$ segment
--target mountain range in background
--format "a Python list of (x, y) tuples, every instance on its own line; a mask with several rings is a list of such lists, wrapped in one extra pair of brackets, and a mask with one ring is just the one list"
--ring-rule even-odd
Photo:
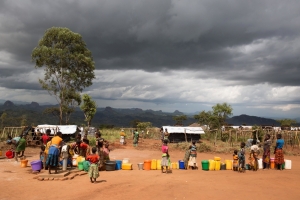
[[(143, 110), (139, 108), (129, 108), (125, 109), (118, 108), (106, 107), (104, 108), (98, 108), (96, 113), (92, 121), (92, 126), (98, 127), (101, 125), (108, 125), (116, 127), (131, 127), (133, 122), (137, 121), (146, 122), (151, 122), (153, 126), (158, 127), (165, 125), (174, 125), (175, 123), (172, 116), (181, 115), (187, 115), (187, 119), (182, 123), (186, 126), (196, 122), (193, 115), (198, 113), (196, 112), (193, 114), (186, 114), (177, 110), (172, 113), (164, 112), (160, 110), (156, 111), (150, 109), (146, 110)], [(17, 104), (11, 101), (3, 101), (3, 104), (0, 103), (0, 117), (4, 111), (7, 113), (7, 119), (6, 126), (20, 126), (21, 117), (26, 116), (27, 125), (50, 124), (58, 124), (58, 118), (49, 114), (44, 114), (43, 112), (46, 108), (53, 107), (57, 107), (57, 105), (41, 105), (36, 102)], [(244, 114), (239, 116), (234, 116), (225, 120), (228, 124), (236, 126), (243, 125), (266, 125), (279, 126), (280, 124), (274, 119), (253, 116), (249, 116)], [(83, 112), (78, 108), (76, 108), (75, 112), (71, 114), (69, 124), (74, 124), (81, 125), (85, 124)], [(294, 119), (299, 122), (300, 119)]]

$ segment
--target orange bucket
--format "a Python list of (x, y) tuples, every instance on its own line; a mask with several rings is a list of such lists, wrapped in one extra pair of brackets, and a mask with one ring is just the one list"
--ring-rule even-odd
[(151, 170), (151, 160), (145, 160), (144, 163), (144, 170)]
[(26, 168), (27, 166), (28, 160), (21, 160), (21, 166), (22, 168)]
[(270, 160), (270, 168), (273, 169), (275, 168), (275, 160), (276, 159), (272, 158)]

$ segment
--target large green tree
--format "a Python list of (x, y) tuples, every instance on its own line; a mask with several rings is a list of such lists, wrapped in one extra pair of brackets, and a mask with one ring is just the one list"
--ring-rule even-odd
[(91, 121), (96, 113), (97, 109), (97, 107), (96, 102), (92, 100), (92, 99), (88, 94), (84, 94), (82, 97), (82, 101), (83, 101), (82, 105), (80, 107), (83, 112), (85, 117), (85, 121), (86, 121), (89, 129), (91, 122)]
[[(70, 103), (77, 100), (78, 95), (83, 89), (92, 85), (92, 81), (95, 77), (94, 73), (95, 67), (91, 52), (87, 48), (85, 43), (83, 40), (81, 35), (73, 32), (67, 28), (53, 27), (45, 31), (43, 38), (39, 41), (38, 46), (34, 48), (31, 56), (36, 68), (44, 68), (44, 79), (38, 79), (43, 89), (48, 91), (50, 95), (54, 95), (59, 105), (59, 112), (60, 110), (59, 120), (61, 125), (63, 122), (63, 114), (65, 109), (70, 107)], [(69, 94), (71, 90), (72, 95)]]
[(212, 111), (206, 111), (208, 112), (203, 111), (198, 114), (199, 115), (194, 115), (194, 118), (202, 125), (210, 125), (208, 126), (212, 129), (219, 129), (225, 122), (228, 117), (232, 115), (232, 108), (229, 104), (225, 103), (221, 104), (216, 104), (216, 105), (212, 107)]

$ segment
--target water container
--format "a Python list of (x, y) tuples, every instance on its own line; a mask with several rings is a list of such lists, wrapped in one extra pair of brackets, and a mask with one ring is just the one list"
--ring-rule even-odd
[(259, 168), (257, 169), (263, 169), (263, 164), (262, 159), (258, 159), (258, 163), (259, 167), (258, 165)]
[(83, 170), (85, 168), (83, 166), (83, 162), (78, 162), (78, 168), (79, 170)]
[(117, 161), (106, 161), (105, 163), (105, 167), (106, 171), (114, 171), (115, 170), (116, 162)]
[(219, 170), (226, 170), (226, 164), (225, 163), (221, 163), (221, 169)]
[(215, 169), (216, 171), (220, 170), (221, 166), (221, 162), (219, 161), (215, 161)]
[(129, 158), (124, 158), (122, 162), (123, 163), (129, 163)]
[(122, 170), (132, 170), (132, 164), (130, 163), (123, 163), (122, 166)]
[(161, 170), (161, 160), (157, 160), (156, 165), (157, 163), (157, 170)]
[(116, 160), (116, 164), (115, 169), (117, 170), (121, 170), (122, 168), (122, 160)]
[(144, 170), (151, 170), (151, 160), (145, 160), (144, 163)]
[(157, 163), (156, 159), (152, 159), (151, 164), (151, 170), (156, 170), (157, 168)]
[(174, 169), (178, 169), (178, 163), (176, 162), (172, 162), (171, 164), (171, 168)]
[(138, 163), (137, 166), (138, 164), (138, 169), (141, 170), (143, 170), (144, 166), (144, 163)]
[(226, 170), (232, 170), (232, 165), (233, 161), (231, 160), (225, 160), (226, 168)]
[(275, 168), (275, 158), (271, 158), (270, 161), (270, 168), (273, 169)]
[(40, 160), (35, 160), (37, 161), (33, 161), (30, 163), (33, 171), (40, 171), (42, 168), (42, 161)]
[(292, 161), (290, 160), (285, 160), (285, 167), (284, 165), (285, 169), (291, 169), (292, 167)]
[(246, 170), (250, 170), (250, 164), (246, 164), (245, 167)]
[(213, 160), (209, 160), (209, 170), (211, 171), (215, 170), (215, 161)]
[(21, 160), (21, 167), (23, 168), (27, 167), (28, 160)]
[(14, 158), (14, 154), (16, 153), (12, 152), (14, 151), (8, 150), (5, 154), (8, 159)]
[(2, 156), (2, 151), (0, 149), (0, 156)]
[(179, 167), (179, 169), (185, 169), (184, 161), (180, 160), (178, 161)]
[(214, 161), (221, 161), (221, 158), (219, 157), (214, 157)]
[(209, 169), (209, 161), (207, 160), (202, 160), (201, 164), (202, 162), (202, 170), (208, 171)]
[(77, 166), (77, 159), (78, 155), (75, 154), (72, 158), (72, 164), (73, 166)]

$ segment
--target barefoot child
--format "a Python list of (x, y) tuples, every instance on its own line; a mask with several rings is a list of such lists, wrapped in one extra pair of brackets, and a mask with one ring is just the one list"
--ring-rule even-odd
[(243, 141), (241, 144), (241, 148), (238, 154), (238, 156), (239, 162), (238, 160), (239, 166), (239, 171), (241, 172), (245, 172), (245, 144)]
[(42, 168), (46, 167), (45, 166), (46, 159), (44, 158), (46, 158), (45, 155), (45, 151), (46, 147), (43, 145), (41, 145), (40, 158), (40, 159), (42, 162)]
[(164, 167), (166, 167), (166, 169), (165, 173), (168, 173), (169, 159), (168, 147), (167, 145), (168, 141), (166, 140), (165, 139), (162, 147), (162, 151), (163, 155), (162, 153), (161, 169), (162, 173), (164, 173)]
[(238, 171), (238, 163), (239, 159), (238, 158), (238, 150), (234, 150), (233, 157), (233, 171)]
[(191, 146), (190, 155), (190, 156), (188, 164), (190, 168), (195, 169), (197, 166), (196, 162), (197, 152), (196, 142), (194, 141), (193, 141)]
[(90, 179), (91, 183), (96, 183), (96, 180), (99, 176), (99, 172), (98, 167), (99, 157), (96, 153), (98, 148), (94, 147), (92, 149), (92, 154), (90, 154), (87, 158), (87, 162), (88, 160), (91, 164), (89, 168), (89, 172), (88, 172)]

